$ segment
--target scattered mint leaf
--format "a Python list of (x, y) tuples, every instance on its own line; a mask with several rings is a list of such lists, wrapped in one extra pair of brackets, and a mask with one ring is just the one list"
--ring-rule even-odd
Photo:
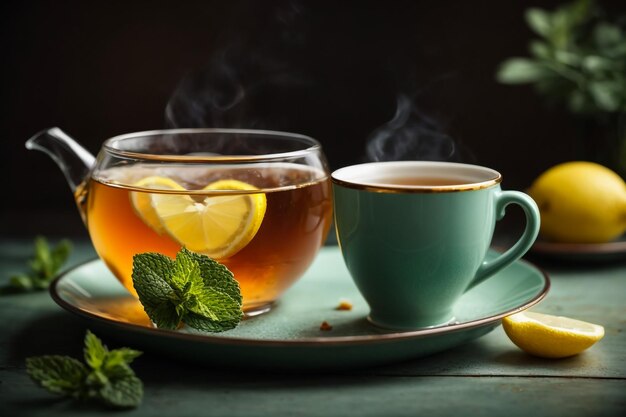
[(145, 311), (157, 327), (172, 330), (178, 328), (182, 323), (197, 329), (212, 332), (219, 332), (231, 329), (237, 326), (243, 316), (241, 308), (242, 298), (239, 286), (232, 273), (223, 265), (204, 255), (197, 254), (183, 248), (178, 253), (175, 260), (158, 253), (143, 253), (134, 256), (132, 277), (134, 286)]
[(129, 375), (122, 378), (115, 379), (101, 389), (99, 393), (104, 402), (109, 405), (120, 408), (128, 408), (135, 407), (140, 403), (143, 396), (143, 385), (140, 379), (133, 375)]
[(107, 350), (100, 340), (94, 334), (89, 331), (87, 331), (84, 342), (85, 344), (83, 352), (85, 361), (92, 369), (100, 369), (104, 361), (107, 356)]
[(51, 355), (27, 358), (26, 362), (28, 375), (39, 385), (45, 388), (52, 393), (79, 399), (86, 399), (97, 400), (111, 407), (120, 408), (136, 407), (140, 404), (143, 396), (143, 384), (135, 375), (129, 364), (142, 353), (128, 348), (115, 349), (110, 351), (95, 335), (88, 330), (85, 337), (84, 356), (86, 365), (75, 359), (67, 356)]
[(142, 352), (135, 350), (127, 348), (120, 348), (109, 352), (109, 353), (104, 364), (104, 369), (112, 369), (119, 365), (133, 363), (134, 359), (140, 356)]
[(42, 387), (55, 394), (76, 397), (80, 397), (83, 387), (83, 383), (88, 373), (87, 369), (84, 364), (75, 359), (66, 356), (54, 355), (26, 358), (27, 371), (31, 378)]
[(9, 283), (11, 287), (17, 290), (23, 291), (25, 292), (33, 290), (34, 286), (33, 283), (33, 279), (29, 276), (25, 274), (15, 275), (10, 277)]
[(19, 291), (29, 291), (46, 289), (52, 280), (60, 270), (67, 260), (71, 252), (72, 245), (69, 241), (65, 239), (61, 241), (52, 249), (46, 239), (40, 235), (34, 241), (35, 253), (34, 258), (28, 262), (30, 272), (11, 276), (9, 283), (10, 287)]

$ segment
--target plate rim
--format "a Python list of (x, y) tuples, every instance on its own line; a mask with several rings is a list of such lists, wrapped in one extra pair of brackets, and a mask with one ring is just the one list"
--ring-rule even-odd
[(327, 337), (305, 337), (297, 339), (254, 339), (238, 337), (214, 336), (209, 333), (205, 334), (184, 333), (175, 331), (147, 327), (133, 323), (123, 322), (101, 316), (75, 306), (64, 300), (59, 294), (58, 287), (65, 278), (76, 270), (93, 263), (105, 263), (97, 257), (84, 261), (61, 273), (51, 284), (49, 288), (49, 293), (52, 299), (63, 309), (80, 317), (85, 318), (109, 325), (120, 327), (127, 331), (138, 332), (152, 336), (163, 337), (171, 339), (182, 339), (187, 341), (208, 344), (266, 347), (295, 347), (368, 345), (373, 344), (399, 342), (476, 329), (493, 324), (497, 325), (502, 318), (525, 310), (537, 304), (546, 297), (551, 287), (551, 281), (545, 270), (526, 260), (521, 259), (514, 262), (523, 263), (539, 272), (544, 281), (544, 285), (536, 296), (521, 305), (493, 315), (460, 323), (406, 331), (396, 331), (389, 333), (365, 335)]
[(531, 251), (540, 254), (575, 255), (599, 255), (622, 254), (626, 254), (626, 240), (619, 240), (602, 243), (562, 243), (537, 239), (531, 249)]

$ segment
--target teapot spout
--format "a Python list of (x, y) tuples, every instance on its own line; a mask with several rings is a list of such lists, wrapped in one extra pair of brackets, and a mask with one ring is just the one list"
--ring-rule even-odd
[(69, 186), (74, 193), (87, 178), (96, 161), (95, 157), (77, 142), (59, 128), (56, 127), (40, 131), (30, 138), (25, 145), (28, 150), (38, 150), (43, 152), (50, 156), (57, 164), (65, 176)]
[(30, 138), (25, 145), (28, 150), (38, 150), (43, 152), (50, 156), (56, 163), (64, 174), (68, 184), (74, 194), (75, 200), (83, 220), (86, 224), (86, 212), (85, 208), (87, 193), (86, 186), (91, 170), (95, 166), (96, 158), (77, 142), (59, 128), (56, 127), (48, 129), (42, 130)]

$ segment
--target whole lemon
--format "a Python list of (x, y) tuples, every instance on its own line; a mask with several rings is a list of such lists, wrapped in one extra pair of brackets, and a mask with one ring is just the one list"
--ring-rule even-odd
[(557, 165), (549, 169), (537, 178), (528, 191), (538, 205), (541, 216), (541, 235), (547, 239), (560, 242), (577, 243), (601, 243), (613, 240), (626, 231), (626, 184), (619, 175), (604, 166), (590, 162), (576, 161)]

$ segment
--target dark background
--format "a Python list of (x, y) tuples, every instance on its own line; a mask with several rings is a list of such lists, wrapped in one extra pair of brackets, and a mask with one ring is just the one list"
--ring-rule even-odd
[[(2, 64), (0, 166), (2, 182), (1, 237), (41, 234), (68, 236), (86, 236), (62, 174), (46, 155), (25, 150), (24, 143), (32, 134), (47, 127), (60, 126), (96, 154), (103, 140), (118, 134), (173, 126), (242, 127), (293, 131), (313, 136), (323, 144), (332, 169), (366, 160), (368, 138), (394, 116), (398, 97), (410, 98), (417, 124), (432, 134), (453, 138), (457, 150), (450, 159), (490, 166), (504, 174), (504, 189), (525, 189), (538, 174), (556, 163), (586, 157), (575, 150), (580, 131), (567, 113), (559, 108), (547, 108), (530, 87), (499, 85), (493, 76), (499, 63), (510, 56), (526, 56), (528, 42), (533, 36), (523, 20), (523, 10), (532, 5), (552, 9), (559, 1), (293, 1), (70, 1), (1, 2), (0, 18)], [(620, 1), (599, 3), (612, 12), (625, 9)], [(171, 98), (176, 120), (167, 119), (164, 111)], [(191, 103), (201, 104), (201, 111), (192, 115), (186, 112)]]

